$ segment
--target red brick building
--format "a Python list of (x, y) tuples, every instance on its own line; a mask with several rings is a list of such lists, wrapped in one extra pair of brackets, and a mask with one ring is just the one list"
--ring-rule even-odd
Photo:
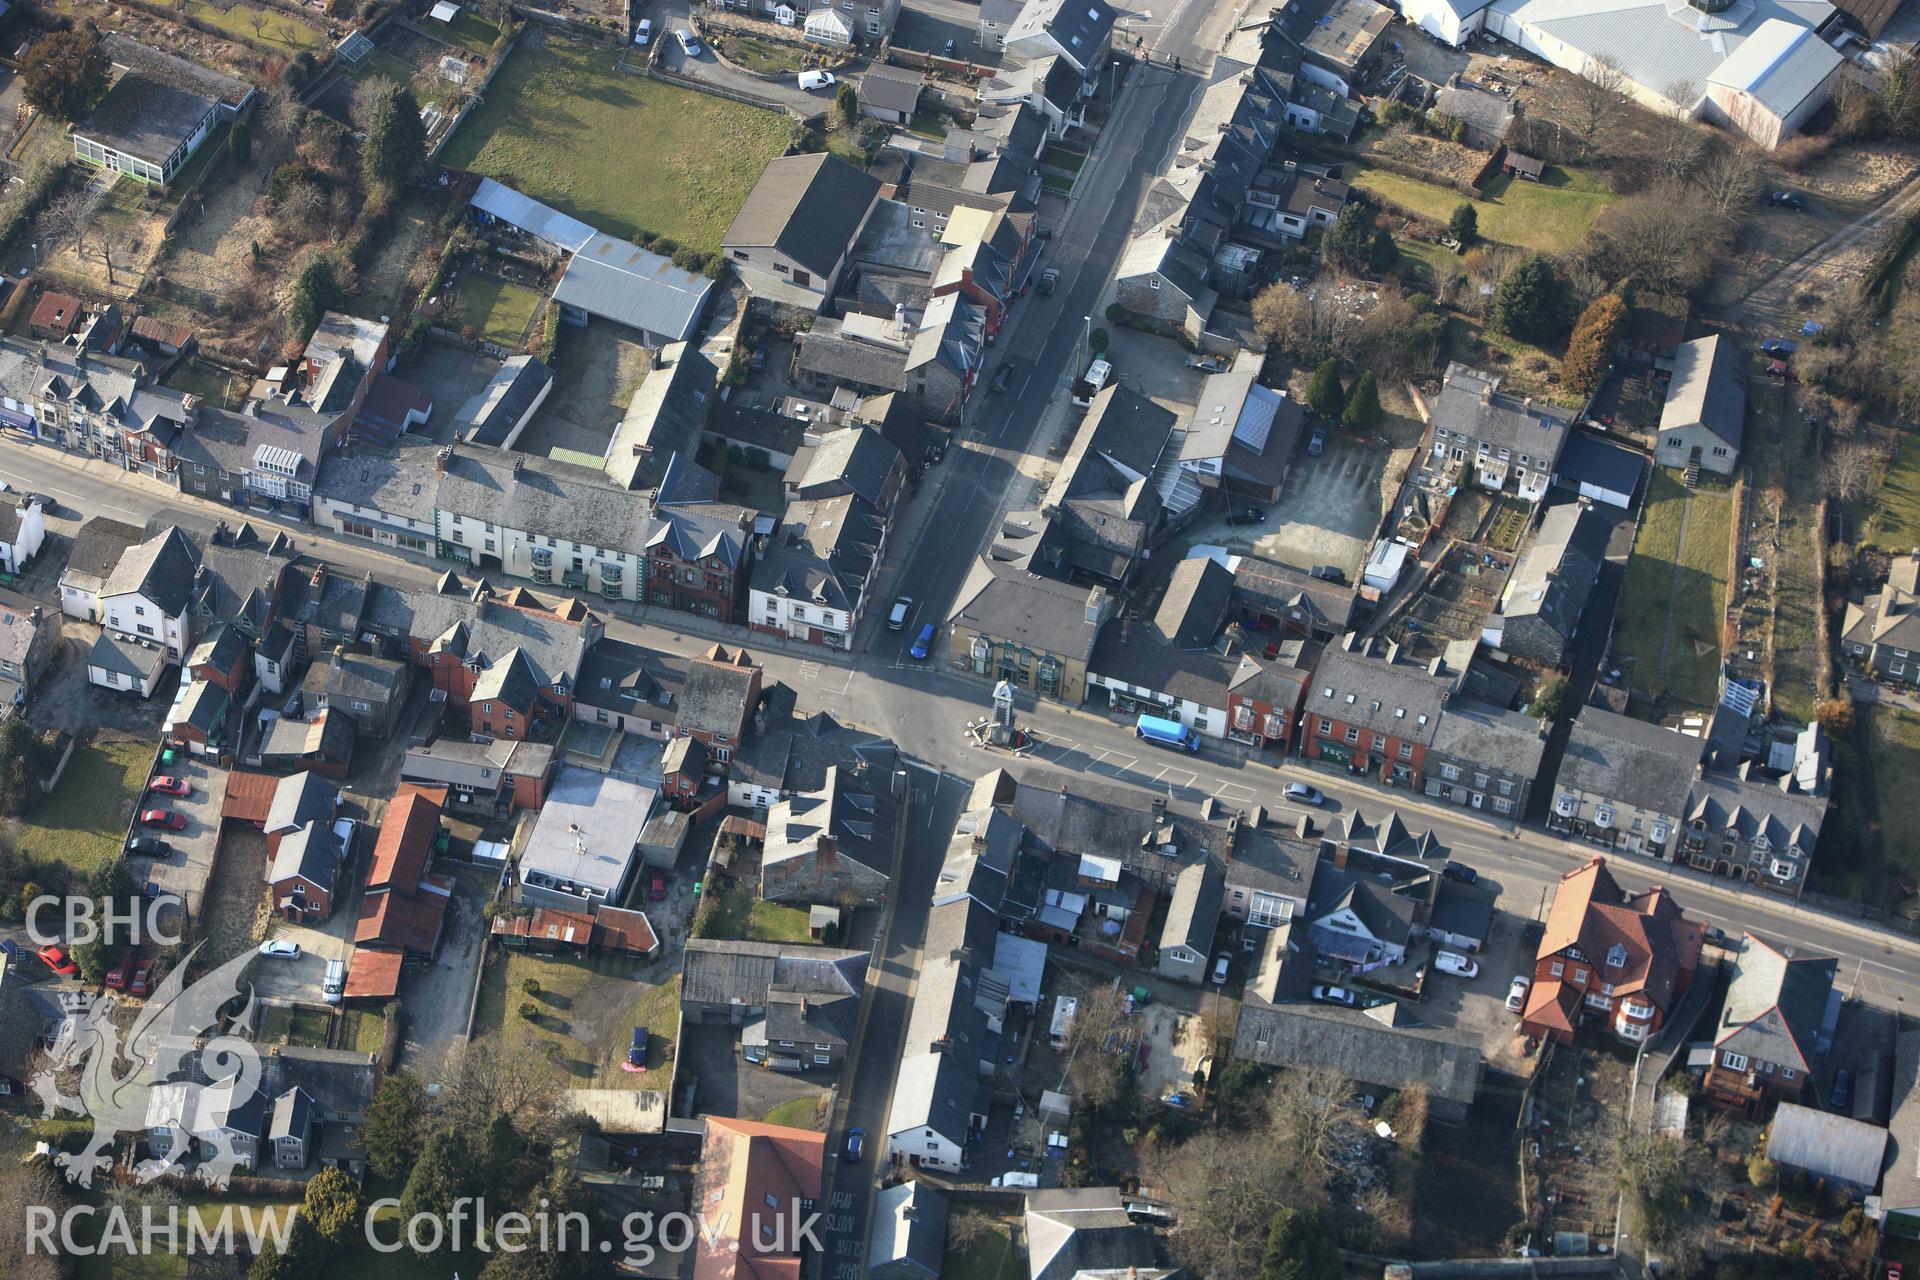
[(413, 663), (427, 671), (434, 688), (444, 691), (450, 704), (469, 710), (472, 734), (508, 740), (549, 738), (571, 715), (580, 660), (603, 632), (603, 622), (575, 600), (551, 607), (528, 592), (517, 591), (500, 600), (484, 601), (438, 636), (410, 635), (407, 646)]
[(1269, 661), (1244, 653), (1228, 683), (1227, 738), (1259, 749), (1278, 748), (1283, 755), (1291, 750), (1312, 673), (1293, 664), (1302, 651), (1300, 642), (1290, 640), (1276, 659)]
[(426, 873), (440, 831), (441, 805), (419, 791), (402, 791), (388, 806), (371, 856), (355, 934), (357, 949), (396, 952), (411, 960), (429, 960), (436, 949), (451, 894), (451, 885)]
[(1397, 644), (1362, 639), (1350, 632), (1322, 652), (1303, 701), (1302, 752), (1307, 759), (1345, 768), (1352, 773), (1370, 776), (1383, 783), (1421, 789), (1424, 785), (1426, 758), (1452, 687), (1439, 658), (1428, 666), (1401, 660)]
[(692, 663), (684, 680), (674, 737), (693, 737), (702, 743), (712, 761), (724, 766), (742, 741), (746, 724), (761, 700), (762, 672), (747, 652), (715, 645), (703, 658)]
[(1596, 857), (1583, 867), (1563, 875), (1547, 919), (1522, 1022), (1526, 1034), (1568, 1043), (1583, 1025), (1599, 1025), (1627, 1044), (1640, 1044), (1652, 1037), (1692, 982), (1703, 944), (1703, 925), (1687, 918), (1664, 887), (1626, 895), (1607, 871), (1604, 858)]

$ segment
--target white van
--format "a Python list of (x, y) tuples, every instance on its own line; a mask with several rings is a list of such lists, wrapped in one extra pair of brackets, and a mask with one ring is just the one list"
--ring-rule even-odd
[(327, 1003), (338, 1004), (342, 1002), (347, 968), (345, 961), (337, 959), (327, 962), (323, 984), (323, 997)]
[(833, 73), (822, 70), (809, 70), (798, 73), (797, 82), (800, 90), (811, 91), (834, 86), (837, 80)]
[(991, 1185), (995, 1187), (1011, 1188), (1016, 1187), (1032, 1189), (1039, 1187), (1039, 1177), (1036, 1173), (1014, 1171), (993, 1177)]
[(639, 46), (646, 46), (650, 44), (653, 32), (653, 24), (651, 18), (642, 18), (638, 24), (634, 36), (634, 43)]
[(1106, 359), (1096, 359), (1090, 365), (1084, 378), (1073, 387), (1071, 401), (1075, 408), (1090, 409), (1092, 400), (1112, 377), (1112, 366)]

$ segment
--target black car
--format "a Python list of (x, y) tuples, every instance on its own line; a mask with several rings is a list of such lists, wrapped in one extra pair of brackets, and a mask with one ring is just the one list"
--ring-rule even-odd
[(1844, 1109), (1849, 1105), (1851, 1092), (1851, 1072), (1844, 1069), (1836, 1073), (1830, 1090), (1829, 1105), (1836, 1110)]
[(1229, 513), (1226, 521), (1228, 525), (1259, 524), (1265, 521), (1265, 510), (1258, 508), (1244, 508)]
[(1463, 884), (1470, 885), (1476, 883), (1479, 878), (1479, 873), (1473, 868), (1465, 864), (1449, 861), (1443, 865), (1442, 872), (1443, 876)]
[(1051, 295), (1057, 286), (1060, 274), (1058, 269), (1049, 267), (1042, 272), (1038, 282), (1039, 291), (1044, 295)]
[(142, 835), (134, 837), (129, 846), (129, 853), (138, 856), (160, 859), (168, 858), (172, 851), (169, 842), (154, 836)]
[(1009, 361), (1001, 364), (997, 369), (991, 381), (991, 390), (996, 393), (1004, 392), (1010, 383), (1014, 372), (1014, 364)]
[(1786, 190), (1781, 190), (1770, 193), (1769, 200), (1770, 204), (1777, 207), (1784, 207), (1797, 211), (1806, 211), (1808, 207), (1808, 202), (1804, 196), (1797, 192)]
[(1317, 579), (1337, 584), (1345, 584), (1347, 580), (1345, 572), (1337, 566), (1327, 565), (1321, 565), (1312, 569), (1309, 575)]

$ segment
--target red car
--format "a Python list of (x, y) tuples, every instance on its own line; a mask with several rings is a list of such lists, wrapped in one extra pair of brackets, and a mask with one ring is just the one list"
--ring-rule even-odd
[(78, 972), (77, 966), (67, 955), (60, 946), (49, 944), (39, 949), (38, 956), (51, 969), (60, 975), (69, 977), (76, 976)]
[(104, 981), (107, 988), (115, 990), (125, 989), (133, 959), (131, 950), (122, 953), (118, 961), (106, 974)]
[(649, 889), (649, 896), (652, 901), (663, 901), (667, 895), (667, 886), (665, 877), (661, 872), (656, 871), (651, 874)]
[(189, 780), (171, 776), (161, 775), (153, 778), (150, 783), (150, 790), (156, 793), (178, 797), (186, 797), (192, 795), (192, 786)]
[(187, 825), (184, 815), (168, 810), (160, 809), (152, 809), (142, 812), (140, 820), (142, 826), (174, 831), (182, 830)]
[(153, 962), (149, 960), (141, 960), (133, 971), (129, 991), (133, 996), (145, 996), (149, 993)]

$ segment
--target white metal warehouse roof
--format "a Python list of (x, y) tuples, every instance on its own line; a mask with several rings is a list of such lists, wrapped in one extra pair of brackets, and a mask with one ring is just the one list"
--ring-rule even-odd
[(575, 252), (553, 296), (557, 302), (661, 336), (670, 341), (683, 341), (691, 335), (713, 282), (701, 274), (678, 268), (667, 258), (605, 234), (595, 236)]
[(569, 251), (578, 251), (598, 234), (593, 228), (490, 178), (483, 178), (471, 201), (472, 206), (512, 226)]

